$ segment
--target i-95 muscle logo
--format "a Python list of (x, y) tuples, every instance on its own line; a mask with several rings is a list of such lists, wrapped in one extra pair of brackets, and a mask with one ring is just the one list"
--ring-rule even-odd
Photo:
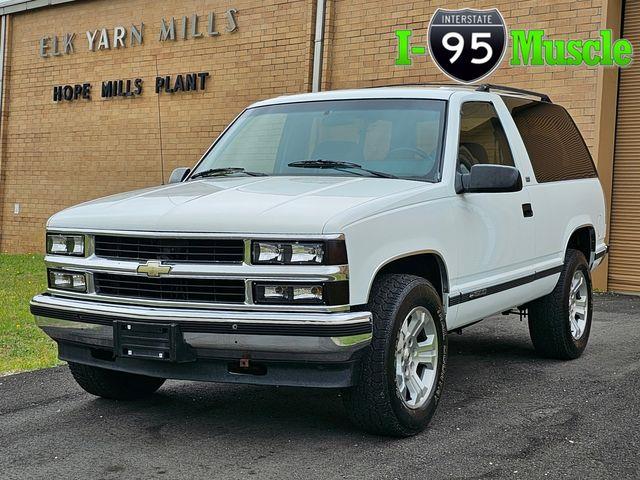
[(623, 38), (615, 39), (611, 30), (599, 30), (599, 38), (548, 38), (543, 29), (528, 30), (512, 28), (508, 31), (505, 20), (498, 9), (475, 10), (471, 9), (449, 10), (438, 8), (432, 16), (427, 29), (427, 46), (414, 44), (412, 38), (414, 31), (406, 29), (396, 30), (397, 48), (396, 66), (411, 66), (413, 56), (429, 55), (438, 68), (451, 79), (464, 84), (474, 83), (488, 76), (498, 68), (506, 53), (509, 36), (512, 44), (510, 63), (511, 66), (602, 66), (626, 67), (632, 63), (633, 47), (630, 41)]

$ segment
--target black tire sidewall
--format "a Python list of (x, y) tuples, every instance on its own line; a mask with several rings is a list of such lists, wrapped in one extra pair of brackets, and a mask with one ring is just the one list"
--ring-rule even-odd
[[(443, 390), (447, 356), (446, 327), (442, 304), (437, 294), (428, 282), (421, 279), (408, 286), (403, 297), (394, 312), (393, 325), (387, 347), (386, 365), (387, 381), (390, 402), (400, 424), (412, 431), (421, 431), (434, 414)], [(428, 399), (422, 407), (415, 409), (409, 408), (400, 397), (395, 380), (395, 349), (400, 329), (404, 320), (411, 310), (422, 305), (431, 313), (436, 327), (438, 338), (438, 362), (435, 385), (430, 394)]]
[[(592, 281), (587, 261), (581, 252), (574, 251), (567, 257), (567, 270), (564, 278), (563, 293), (562, 297), (564, 301), (563, 310), (566, 319), (564, 333), (566, 337), (567, 343), (573, 354), (577, 356), (583, 352), (587, 345), (590, 334), (591, 326), (592, 322), (593, 304)], [(571, 325), (569, 319), (569, 298), (571, 294), (571, 286), (573, 277), (576, 271), (582, 271), (587, 285), (588, 305), (585, 329), (580, 338), (576, 340), (571, 333)]]

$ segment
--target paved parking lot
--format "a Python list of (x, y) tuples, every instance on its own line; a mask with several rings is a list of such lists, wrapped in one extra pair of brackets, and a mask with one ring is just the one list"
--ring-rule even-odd
[(515, 317), (495, 317), (470, 328), (462, 336), (451, 335), (451, 353), (444, 398), (429, 429), (415, 438), (400, 440), (378, 438), (359, 433), (347, 421), (337, 392), (330, 391), (170, 382), (151, 400), (139, 403), (117, 403), (96, 399), (79, 390), (64, 367), (0, 378), (0, 477), (4, 479), (45, 478), (172, 478), (306, 478), (524, 478), (639, 478), (640, 464), (640, 297), (600, 296), (596, 300), (595, 322), (589, 347), (582, 359), (566, 363), (536, 358), (530, 345), (526, 324)]

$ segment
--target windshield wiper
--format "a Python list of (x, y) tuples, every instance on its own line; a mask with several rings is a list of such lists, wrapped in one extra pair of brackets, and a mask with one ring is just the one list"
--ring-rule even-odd
[(254, 172), (248, 171), (243, 168), (239, 167), (225, 167), (223, 168), (217, 168), (205, 170), (201, 172), (196, 173), (192, 175), (190, 179), (209, 177), (223, 176), (236, 173), (242, 173), (251, 176), (267, 176), (267, 174), (259, 172)]
[(363, 171), (375, 176), (385, 178), (400, 178), (391, 174), (365, 168), (358, 164), (349, 162), (325, 160), (321, 159), (313, 160), (298, 161), (287, 164), (289, 167), (300, 168), (336, 169), (342, 171), (352, 169)]

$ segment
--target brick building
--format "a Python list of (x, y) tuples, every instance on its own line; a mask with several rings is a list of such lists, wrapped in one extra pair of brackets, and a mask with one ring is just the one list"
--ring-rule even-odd
[[(550, 0), (449, 2), (382, 0), (327, 0), (324, 13), (318, 0), (0, 0), (2, 91), (0, 135), (0, 250), (4, 252), (42, 251), (46, 217), (65, 207), (96, 197), (162, 183), (176, 166), (193, 165), (212, 140), (242, 108), (253, 101), (283, 94), (310, 91), (320, 78), (322, 90), (391, 84), (447, 81), (428, 57), (418, 57), (410, 67), (395, 66), (397, 28), (412, 28), (416, 39), (426, 42), (427, 23), (436, 8), (499, 8), (510, 28), (543, 28), (550, 38), (596, 38), (600, 29), (611, 28), (616, 37), (624, 34), (637, 48), (640, 43), (640, 2), (631, 0)], [(640, 67), (634, 63), (627, 69), (574, 67), (509, 67), (507, 54), (501, 67), (489, 78), (490, 82), (543, 91), (569, 109), (579, 126), (596, 161), (611, 209), (610, 228), (611, 253), (608, 263), (595, 274), (598, 288), (640, 292), (640, 222), (634, 214), (640, 202), (635, 186), (640, 184), (640, 162), (635, 155), (640, 107)], [(315, 30), (320, 18), (324, 18), (323, 43)]]

